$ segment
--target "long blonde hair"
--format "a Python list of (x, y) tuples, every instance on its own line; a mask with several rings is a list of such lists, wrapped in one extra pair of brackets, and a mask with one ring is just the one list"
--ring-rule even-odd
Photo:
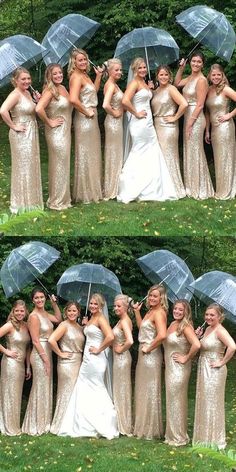
[(88, 62), (86, 70), (87, 74), (88, 73), (90, 69), (89, 59), (88, 55), (85, 50), (78, 48), (79, 49), (75, 48), (77, 49), (73, 49), (69, 60), (68, 69), (68, 77), (70, 78), (73, 72), (77, 69), (76, 64), (76, 58), (78, 54), (82, 54), (87, 60)]
[(29, 315), (29, 313), (25, 303), (23, 300), (19, 299), (20, 300), (15, 301), (12, 307), (11, 311), (8, 316), (7, 321), (10, 321), (15, 329), (18, 331), (20, 330), (20, 323), (15, 316), (14, 312), (16, 307), (19, 306), (19, 305), (24, 307), (25, 311), (25, 316), (28, 317)]
[(44, 80), (44, 91), (46, 87), (52, 94), (55, 99), (58, 100), (60, 95), (59, 92), (58, 88), (55, 85), (53, 81), (52, 75), (53, 71), (54, 68), (57, 67), (63, 72), (63, 70), (61, 66), (58, 64), (54, 63), (48, 65), (45, 71)]
[(102, 312), (105, 305), (105, 300), (103, 296), (99, 293), (96, 293), (92, 294), (90, 298), (90, 303), (92, 299), (95, 299), (99, 306), (100, 311)]
[(216, 87), (216, 94), (219, 95), (222, 91), (226, 85), (229, 85), (229, 82), (224, 72), (224, 70), (222, 66), (220, 64), (216, 63), (212, 65), (209, 72), (207, 76), (207, 78), (211, 83), (211, 74), (213, 70), (217, 70), (218, 71), (222, 74), (222, 78), (220, 82)]
[(136, 73), (137, 75), (138, 68), (143, 62), (146, 66), (146, 63), (144, 59), (140, 57), (138, 57), (134, 59), (131, 64), (131, 68), (135, 77)]
[(188, 301), (184, 299), (179, 299), (174, 302), (173, 309), (174, 311), (175, 306), (178, 304), (182, 304), (182, 305), (184, 309), (184, 315), (178, 326), (177, 331), (176, 329), (177, 336), (180, 336), (183, 332), (186, 327), (190, 325), (191, 326), (193, 326), (192, 320), (192, 316), (191, 307)]
[(150, 308), (149, 305), (148, 300), (149, 296), (154, 290), (158, 290), (160, 294), (161, 300), (161, 302), (160, 302), (163, 309), (167, 312), (168, 310), (168, 301), (165, 287), (163, 285), (159, 284), (155, 284), (149, 288), (147, 295), (147, 302), (146, 304), (148, 308)]

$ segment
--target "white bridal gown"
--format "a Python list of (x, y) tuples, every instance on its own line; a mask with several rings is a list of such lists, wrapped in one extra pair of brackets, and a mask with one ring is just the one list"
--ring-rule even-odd
[(102, 436), (108, 439), (111, 439), (119, 436), (117, 424), (117, 418), (114, 406), (106, 388), (104, 381), (105, 373), (108, 363), (105, 351), (97, 355), (89, 353), (89, 346), (99, 347), (104, 340), (104, 336), (101, 330), (93, 324), (91, 324), (85, 327), (84, 333), (86, 336), (86, 342), (82, 365), (64, 417), (59, 431), (58, 435), (62, 436), (81, 437), (97, 437)]
[(132, 103), (137, 111), (145, 110), (147, 114), (146, 118), (138, 119), (133, 115), (130, 114), (129, 129), (131, 135), (132, 145), (130, 152), (122, 170), (119, 183), (119, 190), (117, 200), (124, 203), (127, 203), (133, 200), (143, 200), (160, 201), (177, 199), (177, 194), (165, 160), (158, 143), (150, 106), (150, 101), (152, 97), (152, 92), (146, 88), (142, 88), (133, 96)]

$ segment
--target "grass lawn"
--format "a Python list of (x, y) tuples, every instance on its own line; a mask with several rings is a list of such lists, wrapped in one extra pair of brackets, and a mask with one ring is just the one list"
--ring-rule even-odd
[[(226, 452), (220, 452), (205, 448), (182, 447), (178, 448), (168, 446), (159, 440), (147, 441), (124, 437), (110, 441), (103, 439), (84, 439), (55, 437), (50, 434), (39, 437), (32, 437), (24, 435), (17, 437), (0, 437), (1, 446), (0, 467), (1, 472), (9, 471), (14, 472), (30, 471), (61, 472), (83, 472), (87, 471), (102, 472), (169, 472), (174, 471), (181, 472), (185, 471), (204, 472), (230, 472), (236, 465), (236, 386), (235, 382), (236, 358), (229, 363), (226, 393), (227, 447)], [(189, 432), (191, 437), (193, 421), (196, 371), (196, 364), (193, 369), (193, 378), (190, 383), (189, 402)]]
[[(1, 141), (0, 156), (0, 229), (7, 235), (55, 235), (62, 234), (74, 236), (97, 236), (101, 235), (112, 236), (140, 236), (144, 235), (155, 236), (178, 236), (187, 235), (191, 236), (204, 235), (236, 235), (236, 201), (219, 201), (212, 199), (201, 201), (197, 201), (187, 198), (173, 202), (144, 202), (140, 203), (134, 202), (126, 205), (112, 201), (86, 205), (77, 203), (73, 208), (61, 212), (49, 210), (24, 214), (17, 216), (11, 216), (9, 210), (10, 184), (10, 152), (8, 140), (8, 128), (0, 122)], [(47, 156), (42, 128), (40, 128), (42, 173), (44, 202), (47, 198)]]

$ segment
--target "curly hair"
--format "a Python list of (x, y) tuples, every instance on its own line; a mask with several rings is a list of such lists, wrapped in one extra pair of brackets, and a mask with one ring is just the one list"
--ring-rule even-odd
[(20, 323), (15, 316), (14, 311), (15, 313), (15, 308), (17, 308), (19, 306), (23, 306), (25, 310), (25, 317), (29, 317), (29, 313), (25, 303), (23, 300), (19, 299), (20, 300), (15, 301), (10, 312), (8, 316), (7, 321), (10, 321), (15, 329), (18, 331), (20, 330)]
[(229, 85), (229, 82), (224, 72), (224, 70), (223, 68), (220, 64), (216, 63), (212, 65), (209, 72), (207, 76), (207, 78), (211, 83), (211, 73), (215, 70), (219, 71), (222, 75), (222, 78), (220, 82), (216, 87), (216, 94), (219, 95), (222, 91), (226, 85)]

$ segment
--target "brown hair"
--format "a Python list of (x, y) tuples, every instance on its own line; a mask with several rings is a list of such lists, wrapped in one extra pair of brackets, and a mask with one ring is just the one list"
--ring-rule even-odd
[(159, 65), (156, 71), (156, 80), (158, 80), (158, 75), (159, 73), (162, 69), (166, 71), (169, 77), (169, 83), (172, 83), (173, 81), (173, 75), (171, 70), (168, 65), (162, 64), (164, 65)]
[(226, 85), (229, 85), (229, 82), (224, 72), (224, 70), (222, 66), (220, 64), (216, 63), (212, 65), (209, 72), (207, 76), (207, 78), (211, 83), (211, 74), (213, 70), (217, 70), (222, 73), (222, 78), (220, 82), (216, 87), (216, 94), (219, 95), (222, 91)]
[(151, 286), (148, 291), (147, 296), (147, 302), (146, 304), (149, 309), (148, 297), (154, 290), (158, 290), (160, 294), (161, 300), (161, 304), (162, 308), (166, 311), (168, 310), (168, 301), (166, 293), (166, 290), (164, 286), (160, 284), (156, 284), (152, 286)]
[(16, 87), (16, 82), (21, 74), (22, 73), (26, 73), (30, 75), (29, 71), (26, 68), (22, 67), (18, 67), (13, 73), (11, 80), (12, 85), (15, 87)]
[(174, 302), (173, 309), (174, 311), (175, 306), (178, 304), (182, 304), (182, 305), (184, 309), (184, 315), (178, 326), (177, 331), (177, 336), (180, 336), (183, 332), (186, 327), (190, 325), (191, 326), (193, 326), (192, 320), (192, 316), (191, 307), (188, 301), (184, 299), (179, 299)]
[(13, 305), (10, 313), (8, 316), (7, 321), (10, 321), (15, 329), (18, 331), (19, 331), (20, 327), (20, 323), (16, 318), (14, 314), (15, 308), (19, 306), (19, 305), (24, 307), (25, 311), (25, 316), (28, 317), (29, 315), (29, 313), (25, 303), (23, 300), (19, 299), (20, 300), (15, 301)]
[(203, 53), (199, 50), (196, 50), (190, 55), (189, 60), (189, 64), (193, 58), (194, 57), (200, 57), (203, 63), (204, 66), (205, 62), (205, 57)]
[(74, 305), (77, 309), (78, 311), (78, 317), (80, 316), (81, 308), (79, 303), (75, 301), (68, 301), (65, 306), (63, 311), (64, 317), (66, 320), (67, 318), (67, 311), (70, 307)]
[(89, 59), (88, 55), (85, 50), (78, 48), (79, 49), (75, 48), (77, 49), (73, 49), (69, 60), (68, 69), (68, 77), (70, 78), (72, 74), (77, 68), (75, 63), (77, 55), (80, 54), (81, 54), (86, 58), (88, 62), (86, 70), (87, 74), (90, 70)]
[(58, 89), (55, 85), (53, 81), (53, 75), (52, 77), (53, 69), (57, 67), (61, 70), (62, 74), (63, 72), (63, 70), (60, 64), (53, 63), (48, 65), (45, 71), (44, 80), (44, 91), (46, 87), (52, 94), (55, 99), (58, 100), (60, 95)]

